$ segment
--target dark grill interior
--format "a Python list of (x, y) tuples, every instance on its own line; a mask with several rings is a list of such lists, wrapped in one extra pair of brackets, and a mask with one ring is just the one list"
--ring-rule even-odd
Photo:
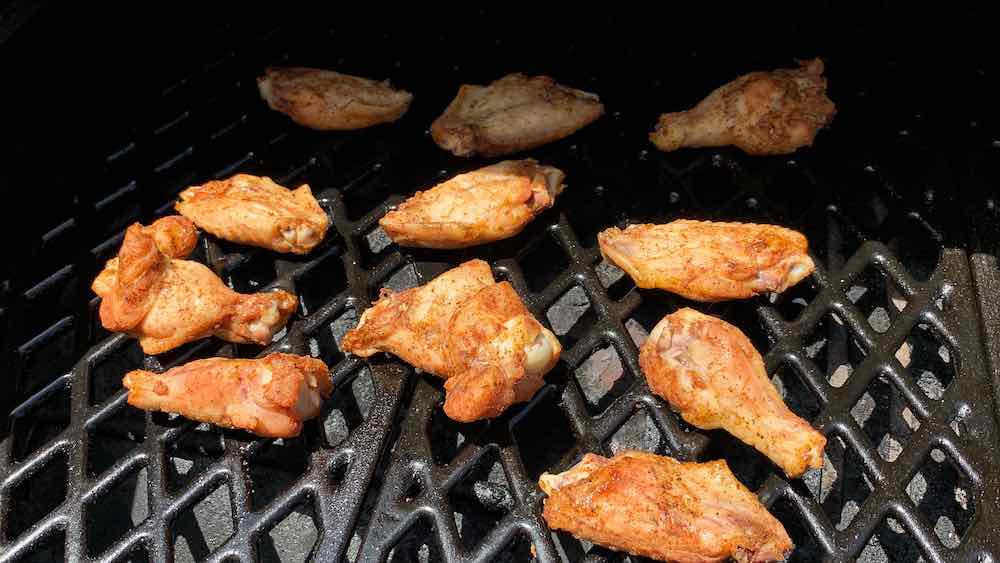
[[(963, 105), (931, 83), (916, 91), (913, 60), (864, 57), (800, 30), (801, 47), (663, 49), (658, 35), (623, 41), (580, 40), (576, 30), (554, 31), (528, 45), (509, 35), (481, 31), (496, 13), (468, 13), (470, 24), (439, 29), (256, 20), (195, 28), (207, 39), (177, 58), (200, 61), (180, 74), (167, 66), (153, 100), (121, 118), (127, 127), (111, 131), (99, 174), (65, 198), (52, 197), (48, 225), (10, 272), (0, 305), (7, 369), (0, 403), (10, 422), (0, 445), (0, 559), (190, 560), (511, 561), (637, 561), (548, 530), (540, 516), (542, 495), (534, 483), (542, 472), (566, 469), (587, 451), (609, 454), (632, 447), (699, 461), (722, 458), (786, 526), (797, 546), (793, 561), (986, 561), (1000, 553), (1000, 480), (994, 467), (998, 436), (992, 385), (1000, 354), (997, 268), (992, 254), (1000, 247), (996, 201), (997, 124), (979, 89), (987, 71), (967, 59), (946, 78), (962, 81)], [(695, 306), (733, 322), (751, 337), (791, 409), (820, 427), (829, 438), (826, 467), (789, 482), (762, 456), (725, 433), (692, 430), (645, 386), (637, 360), (637, 346), (662, 316), (689, 303), (668, 294), (637, 289), (627, 276), (601, 259), (594, 236), (608, 226), (681, 217), (772, 222), (803, 230), (820, 267), (812, 278), (775, 299)], [(286, 332), (267, 349), (205, 340), (156, 357), (144, 357), (135, 342), (101, 329), (89, 280), (118, 247), (124, 226), (170, 213), (174, 195), (188, 185), (239, 172), (268, 175), (286, 186), (310, 183), (335, 224), (320, 249), (301, 259), (202, 238), (196, 258), (213, 267), (235, 290), (249, 292), (279, 286), (296, 292), (302, 305)], [(454, 158), (435, 147), (426, 130), (462, 82), (483, 83), (512, 70), (551, 74), (562, 82), (601, 93), (609, 114), (572, 137), (527, 154), (566, 171), (568, 188), (554, 207), (512, 240), (456, 252), (401, 250), (376, 226), (379, 216), (410, 193), (487, 162)], [(489, 423), (457, 424), (443, 416), (441, 382), (383, 357), (369, 364), (341, 354), (337, 343), (382, 287), (411, 288), (470, 257), (487, 258), (565, 345), (562, 359), (534, 400)], [(311, 354), (330, 364), (337, 391), (297, 440), (267, 440), (127, 407), (119, 379), (130, 368), (158, 369), (213, 355), (248, 357), (274, 350)], [(644, 137), (661, 111), (685, 106), (742, 71), (792, 65), (791, 56), (824, 55), (838, 116), (813, 147), (790, 157), (752, 158), (730, 149), (658, 153)], [(254, 79), (266, 65), (286, 63), (327, 67), (393, 81), (418, 96), (409, 114), (396, 124), (357, 132), (320, 134), (297, 127), (259, 100)], [(647, 73), (624, 67), (632, 59)], [(853, 25), (855, 39), (870, 32)]]

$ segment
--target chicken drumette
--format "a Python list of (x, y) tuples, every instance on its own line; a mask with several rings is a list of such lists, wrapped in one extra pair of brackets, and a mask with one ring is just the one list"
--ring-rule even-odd
[(378, 221), (388, 235), (399, 245), (445, 249), (466, 247), (512, 237), (518, 233), (538, 214), (552, 206), (557, 195), (562, 191), (564, 174), (554, 167), (539, 165), (535, 160), (505, 161), (457, 176), (426, 191), (419, 192)]
[(378, 352), (391, 352), (412, 365), (445, 379), (446, 398), (444, 409), (449, 418), (464, 422), (496, 417), (513, 403), (527, 401), (543, 384), (543, 377), (557, 362), (561, 349), (558, 340), (531, 315), (508, 282), (495, 283), (489, 264), (481, 260), (472, 260), (444, 273), (425, 285), (397, 293), (383, 288), (380, 300), (362, 315), (358, 327), (345, 335), (341, 347), (346, 351), (366, 358)]
[(667, 316), (656, 325), (640, 352), (640, 364), (650, 388), (670, 403), (688, 423), (705, 430), (721, 428), (763, 453), (792, 477), (798, 477), (808, 469), (822, 467), (826, 438), (808, 423), (790, 411), (769, 379), (762, 358), (749, 340), (739, 329), (720, 319), (686, 308)]
[(538, 484), (548, 497), (544, 502), (543, 516), (551, 528), (567, 531), (581, 539), (636, 555), (672, 562), (708, 563), (733, 559), (742, 562), (765, 562), (783, 559), (794, 546), (784, 528), (734, 476), (724, 461), (701, 463), (683, 463), (671, 458), (638, 451), (624, 451), (610, 459), (587, 453), (576, 466), (560, 474), (542, 474)]
[(630, 275), (638, 287), (662, 289), (696, 301), (714, 301), (747, 298), (760, 293), (781, 292), (808, 276), (814, 270), (814, 263), (807, 254), (808, 243), (804, 236), (793, 230), (771, 225), (678, 220), (664, 225), (643, 224), (629, 225), (626, 229), (610, 228), (598, 234), (598, 242), (603, 255)]
[(413, 98), (412, 94), (392, 88), (388, 83), (339, 73), (333, 71), (308, 68), (268, 68), (263, 77), (258, 78), (258, 87), (261, 95), (271, 108), (286, 114), (296, 123), (316, 130), (347, 130), (358, 129), (397, 120), (406, 112)]
[(800, 63), (800, 69), (782, 69), (770, 72), (755, 72), (744, 75), (717, 89), (692, 109), (681, 112), (663, 114), (650, 138), (659, 149), (667, 152), (686, 147), (712, 147), (733, 145), (752, 155), (789, 154), (803, 146), (811, 145), (819, 129), (830, 123), (835, 111), (834, 105), (826, 95), (826, 79), (822, 77), (824, 66), (820, 59)]
[(267, 177), (238, 174), (230, 178), (188, 188), (180, 194), (180, 201), (174, 206), (178, 212), (206, 231), (220, 238), (242, 244), (266, 248), (279, 252), (308, 253), (322, 240), (330, 224), (329, 217), (314, 198), (308, 184), (292, 190), (280, 186)]
[(546, 76), (530, 77), (518, 73), (505, 76), (487, 86), (462, 85), (456, 97), (431, 127), (432, 137), (440, 147), (459, 156), (478, 154), (485, 156), (499, 156), (533, 148), (565, 137), (594, 121), (603, 113), (604, 109), (597, 95), (563, 86)]
[(128, 228), (118, 256), (108, 261), (104, 269), (93, 282), (92, 289), (103, 299), (99, 310), (102, 326), (111, 331), (128, 333), (138, 338), (143, 351), (148, 354), (162, 353), (188, 342), (214, 335), (232, 342), (267, 344), (296, 308), (297, 298), (288, 292), (278, 291), (245, 295), (234, 292), (209, 268), (199, 263), (177, 258), (187, 255), (193, 247), (196, 237), (193, 225), (185, 218), (167, 217), (146, 228), (137, 223)]
[(169, 370), (161, 374), (140, 370), (131, 371), (123, 378), (123, 386), (129, 390), (127, 403), (141, 409), (177, 413), (194, 420), (211, 423), (222, 427), (243, 429), (264, 437), (293, 437), (300, 433), (303, 421), (318, 416), (323, 399), (332, 393), (332, 384), (327, 366), (321, 360), (275, 352), (258, 360), (214, 358), (199, 360)]

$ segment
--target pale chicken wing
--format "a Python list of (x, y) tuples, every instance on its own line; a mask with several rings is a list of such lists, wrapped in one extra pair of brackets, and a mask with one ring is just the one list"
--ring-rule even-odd
[(651, 389), (670, 403), (688, 423), (705, 430), (721, 428), (760, 451), (792, 477), (798, 477), (809, 468), (822, 469), (826, 438), (808, 423), (790, 411), (769, 379), (762, 358), (749, 340), (739, 329), (720, 319), (685, 308), (661, 319), (640, 350), (640, 365)]
[(482, 260), (472, 260), (444, 273), (425, 285), (397, 293), (384, 288), (378, 302), (364, 312), (356, 329), (347, 333), (342, 342), (343, 350), (365, 358), (379, 352), (391, 352), (412, 365), (445, 379), (446, 397), (444, 411), (452, 419), (464, 422), (499, 416), (511, 404), (528, 400), (543, 384), (543, 377), (557, 363), (561, 348), (558, 340), (531, 315), (508, 282), (494, 282), (490, 266)]
[(794, 546), (782, 524), (734, 476), (723, 460), (705, 463), (681, 462), (668, 457), (637, 451), (624, 451), (609, 459), (595, 454), (586, 454), (576, 466), (560, 474), (542, 474), (538, 485), (548, 496), (544, 502), (543, 515), (550, 528), (567, 531), (577, 537), (603, 546), (641, 556), (678, 563), (708, 563), (733, 559), (742, 563), (775, 561), (783, 559)]
[(297, 305), (297, 298), (288, 292), (278, 291), (245, 295), (234, 292), (209, 268), (196, 262), (171, 258), (160, 249), (154, 236), (148, 233), (149, 228), (136, 224), (128, 228), (118, 256), (110, 260), (91, 286), (102, 299), (99, 312), (102, 325), (108, 330), (127, 333), (137, 337), (144, 352), (148, 354), (159, 354), (191, 341), (215, 335), (232, 342), (268, 344), (276, 332), (282, 328)]
[(294, 190), (290, 190), (277, 184), (267, 177), (238, 174), (225, 180), (209, 182), (203, 185), (190, 187), (181, 193), (174, 209), (204, 230), (220, 238), (238, 243), (270, 249), (279, 252), (306, 254), (322, 241), (330, 224), (329, 218), (305, 184)]
[(412, 94), (392, 88), (387, 81), (382, 82), (321, 69), (289, 67), (267, 69), (264, 76), (257, 79), (260, 94), (270, 107), (287, 115), (297, 124), (317, 130), (352, 130), (395, 121), (405, 114), (413, 98)]
[(761, 293), (780, 293), (811, 274), (815, 266), (808, 254), (808, 243), (805, 237), (796, 231), (774, 225), (678, 220), (664, 225), (644, 224), (629, 225), (626, 229), (610, 228), (598, 234), (599, 245), (603, 255), (630, 275), (638, 287), (662, 289), (696, 301), (716, 301), (748, 298)]
[(605, 111), (597, 95), (563, 86), (546, 76), (529, 77), (515, 72), (486, 86), (462, 85), (456, 97), (431, 127), (432, 137), (441, 148), (460, 156), (500, 156), (533, 148), (566, 137), (597, 119)]
[(131, 371), (123, 378), (123, 386), (128, 389), (128, 403), (140, 409), (180, 414), (190, 419), (214, 424), (221, 427), (243, 429), (264, 437), (294, 437), (300, 433), (303, 421), (319, 415), (323, 398), (330, 397), (332, 385), (327, 365), (317, 359), (281, 353), (274, 353), (259, 359), (236, 359), (214, 358), (199, 360), (173, 368), (161, 374), (140, 370)]
[(686, 147), (713, 147), (733, 145), (752, 155), (790, 154), (801, 147), (811, 145), (819, 129), (828, 124), (835, 114), (835, 105), (826, 95), (827, 82), (823, 77), (824, 65), (820, 59), (800, 62), (800, 69), (782, 69), (769, 72), (751, 72), (715, 90), (706, 98), (690, 110), (663, 114), (650, 138), (659, 149), (667, 152)]
[(553, 167), (539, 165), (535, 160), (505, 161), (457, 176), (426, 191), (419, 192), (383, 217), (379, 223), (391, 239), (399, 245), (443, 249), (462, 248), (509, 238), (517, 234), (536, 216), (553, 205), (556, 197), (563, 189), (564, 173)]

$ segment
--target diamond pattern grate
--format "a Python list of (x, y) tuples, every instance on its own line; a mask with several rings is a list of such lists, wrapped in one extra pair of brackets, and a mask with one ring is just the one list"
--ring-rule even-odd
[[(398, 60), (314, 59), (352, 40), (352, 33), (311, 35), (267, 29), (205, 58), (211, 62), (163, 91), (127, 140), (109, 151), (97, 192), (85, 194), (31, 249), (41, 258), (5, 287), (0, 317), (6, 325), (12, 384), (2, 399), (13, 424), (0, 445), (0, 560), (52, 557), (105, 561), (133, 559), (425, 561), (619, 560), (619, 556), (547, 529), (540, 516), (539, 473), (565, 469), (587, 451), (609, 454), (631, 446), (698, 461), (723, 457), (784, 523), (798, 546), (791, 560), (972, 561), (997, 552), (998, 507), (989, 496), (1000, 487), (990, 454), (1000, 442), (989, 386), (998, 351), (981, 343), (1000, 317), (988, 295), (998, 287), (995, 260), (941, 248), (961, 245), (947, 199), (955, 159), (929, 143), (932, 115), (891, 115), (872, 137), (862, 119), (888, 106), (871, 85), (835, 95), (844, 116), (810, 149), (792, 157), (753, 159), (728, 150), (660, 154), (650, 150), (641, 134), (670, 89), (657, 80), (629, 92), (631, 104), (568, 139), (534, 151), (530, 156), (565, 169), (569, 186), (556, 206), (511, 240), (471, 250), (446, 252), (400, 249), (386, 240), (376, 220), (406, 194), (484, 162), (455, 159), (433, 147), (424, 130), (459, 79), (490, 79), (471, 53), (437, 69), (427, 62), (452, 39), (426, 42)], [(825, 468), (789, 482), (761, 456), (723, 433), (692, 430), (645, 387), (636, 350), (660, 317), (688, 303), (674, 296), (637, 289), (620, 271), (601, 260), (594, 234), (609, 225), (680, 217), (770, 221), (804, 230), (820, 266), (813, 278), (776, 299), (698, 306), (743, 328), (761, 351), (786, 401), (830, 437)], [(205, 341), (156, 357), (142, 357), (131, 342), (100, 329), (88, 281), (118, 246), (124, 225), (169, 213), (171, 198), (186, 185), (239, 172), (266, 174), (287, 185), (310, 182), (336, 225), (321, 248), (307, 257), (279, 256), (203, 238), (195, 255), (241, 292), (282, 286), (299, 294), (302, 307), (288, 329), (267, 349)], [(537, 397), (489, 423), (458, 425), (441, 415), (442, 383), (382, 357), (369, 366), (340, 352), (338, 342), (382, 286), (410, 288), (471, 257), (485, 257), (565, 344), (562, 359)], [(116, 378), (131, 365), (159, 369), (211, 355), (250, 357), (273, 349), (322, 357), (331, 366), (336, 393), (296, 441), (261, 440), (159, 414), (143, 415), (126, 406)], [(446, 79), (396, 125), (360, 132), (322, 135), (296, 128), (259, 102), (252, 79), (264, 65), (284, 61), (337, 66), (349, 72), (395, 76), (403, 87), (415, 87), (428, 71)], [(607, 93), (609, 108), (624, 99), (614, 69), (597, 79), (582, 61), (563, 70), (573, 84)], [(566, 43), (559, 57), (587, 46)]]

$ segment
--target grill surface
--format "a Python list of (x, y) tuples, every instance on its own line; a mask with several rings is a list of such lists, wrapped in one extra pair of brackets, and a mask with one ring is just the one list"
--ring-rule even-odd
[[(580, 42), (568, 31), (525, 45), (512, 36), (483, 34), (472, 24), (436, 34), (404, 29), (231, 26), (211, 30), (219, 50), (198, 53), (205, 64), (164, 88), (108, 150), (94, 189), (80, 188), (73, 202), (54, 201), (53, 227), (27, 249), (29, 257), (6, 284), (1, 308), (11, 391), (4, 394), (11, 427), (0, 445), (0, 559), (198, 560), (527, 560), (533, 550), (540, 561), (620, 561), (622, 556), (548, 530), (540, 517), (539, 473), (566, 469), (586, 451), (610, 454), (630, 446), (698, 461), (723, 458), (784, 524), (798, 546), (791, 560), (992, 561), (1000, 550), (1000, 479), (992, 465), (998, 441), (991, 380), (1000, 359), (998, 310), (996, 259), (950, 248), (995, 252), (997, 215), (989, 186), (995, 151), (989, 121), (970, 123), (962, 109), (950, 112), (931, 89), (906, 98), (910, 66), (890, 60), (863, 63), (846, 50), (749, 50), (740, 57), (708, 48), (669, 54), (652, 65), (651, 44)], [(682, 217), (773, 222), (800, 229), (808, 236), (819, 268), (813, 278), (777, 298), (696, 307), (731, 321), (751, 336), (791, 409), (820, 427), (829, 438), (825, 468), (789, 482), (760, 455), (721, 432), (700, 432), (687, 426), (643, 384), (636, 347), (660, 317), (688, 303), (664, 293), (639, 290), (597, 252), (595, 234), (607, 226)], [(124, 226), (170, 213), (172, 198), (185, 186), (239, 171), (269, 175), (288, 186), (309, 182), (334, 220), (335, 232), (308, 258), (281, 256), (203, 238), (197, 256), (240, 292), (282, 287), (300, 295), (301, 312), (269, 349), (204, 341), (161, 356), (144, 358), (134, 342), (102, 331), (88, 282), (119, 245)], [(425, 130), (462, 82), (484, 83), (510, 71), (541, 72), (602, 95), (609, 115), (568, 139), (527, 154), (566, 171), (568, 188), (554, 207), (512, 240), (456, 253), (399, 249), (377, 228), (377, 218), (406, 195), (487, 161), (455, 159), (434, 146)], [(460, 425), (443, 417), (441, 383), (382, 357), (369, 365), (343, 355), (336, 344), (382, 287), (411, 288), (470, 257), (487, 258), (565, 345), (562, 359), (534, 400), (489, 423)], [(130, 409), (120, 388), (121, 374), (132, 368), (160, 369), (212, 354), (251, 357), (274, 349), (321, 356), (332, 368), (337, 392), (298, 440), (274, 441)], [(694, 102), (721, 81), (751, 69), (790, 65), (790, 56), (824, 55), (839, 115), (813, 148), (787, 158), (750, 158), (730, 149), (658, 154), (644, 138), (659, 112)], [(323, 66), (393, 81), (418, 95), (411, 112), (395, 125), (344, 134), (319, 134), (298, 128), (259, 101), (253, 78), (274, 63)], [(645, 60), (651, 72), (636, 74), (620, 60)], [(399, 47), (384, 53), (364, 47), (374, 41)], [(483, 23), (495, 15), (479, 12), (470, 21)]]

